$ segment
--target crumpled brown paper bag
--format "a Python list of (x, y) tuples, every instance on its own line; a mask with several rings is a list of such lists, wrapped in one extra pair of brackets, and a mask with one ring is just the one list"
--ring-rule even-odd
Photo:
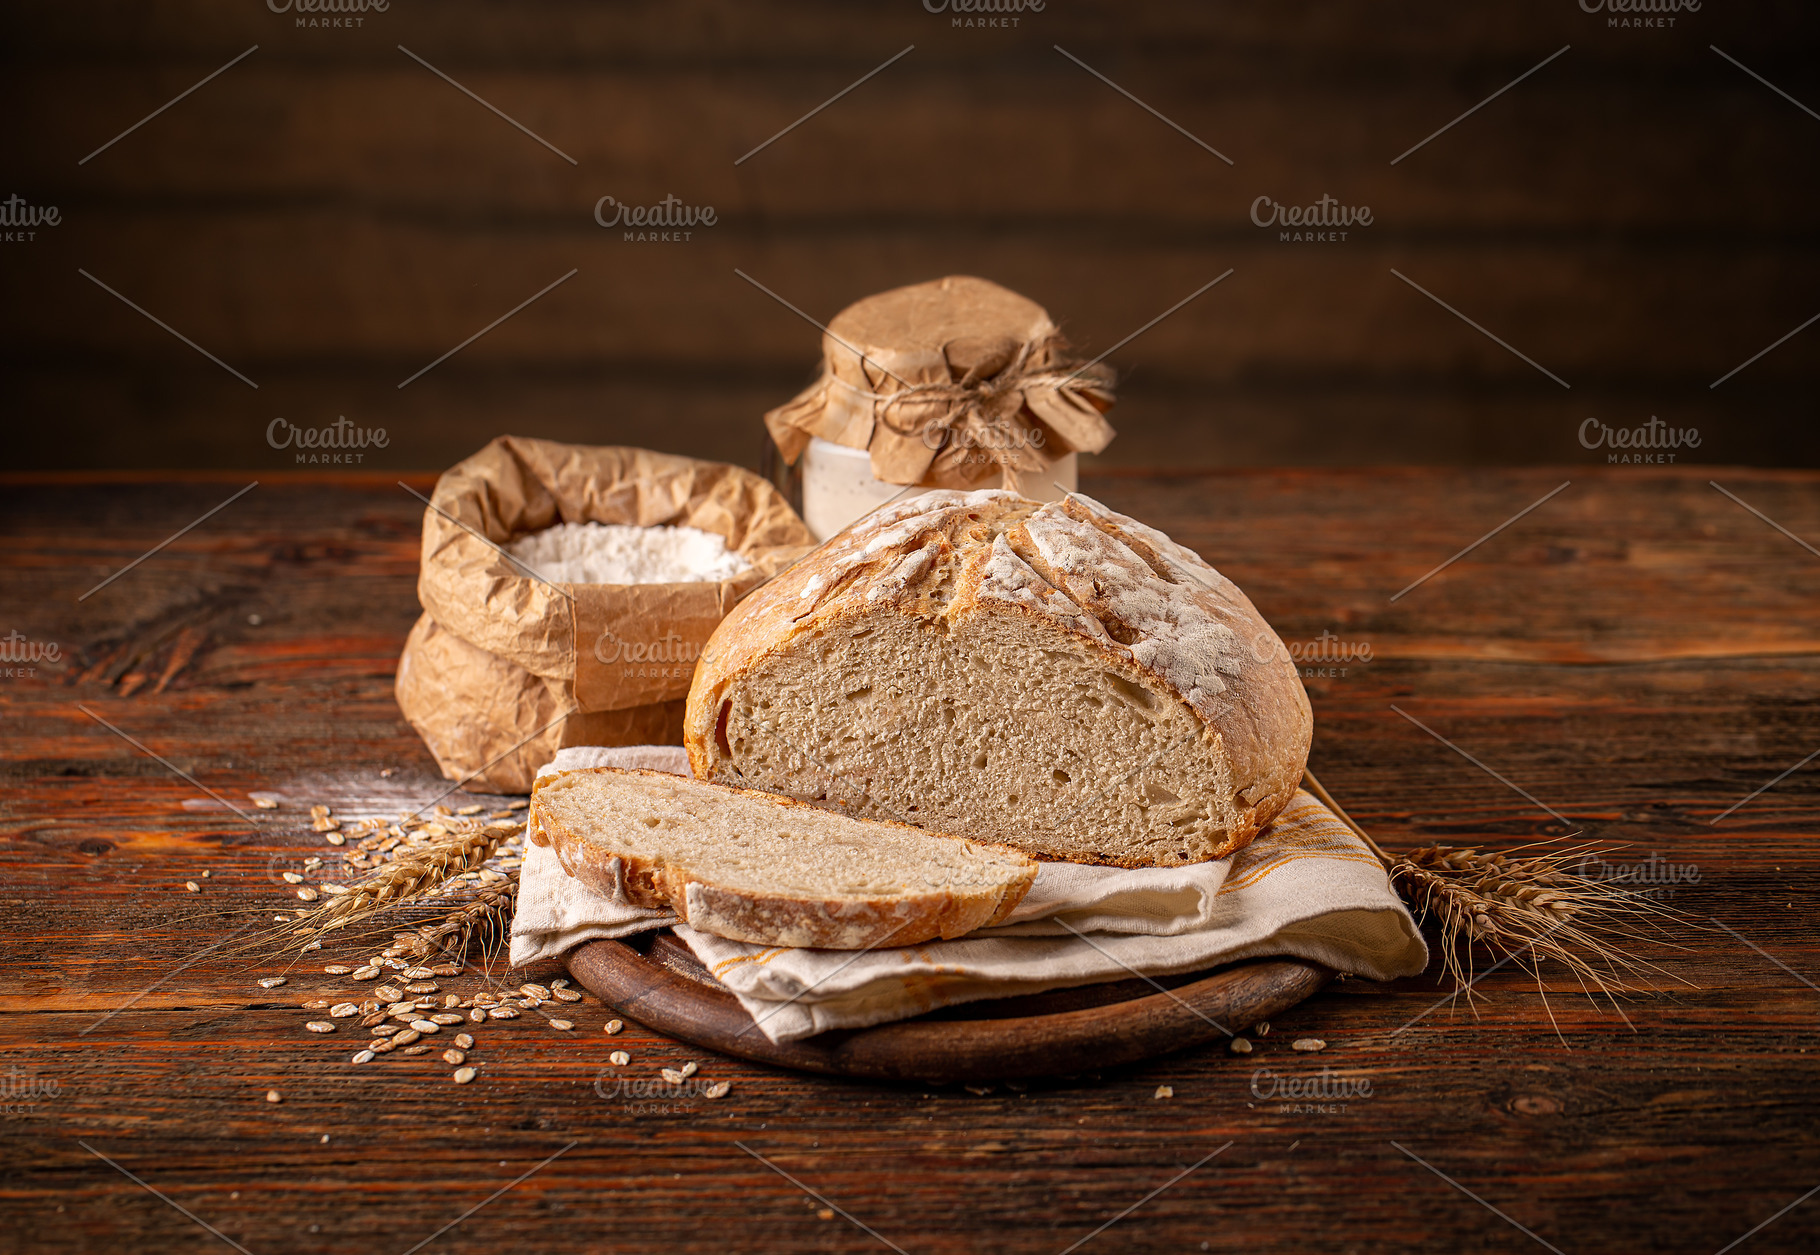
[[(815, 545), (806, 527), (770, 481), (737, 467), (634, 448), (582, 446), (506, 435), (442, 475), (425, 512), (418, 594), (426, 614), (406, 644), (395, 687), (401, 707), (451, 780), (482, 771), (475, 786), (514, 782), (528, 791), (531, 772), (562, 744), (674, 743), (680, 736), (680, 712), (702, 644), (737, 600)], [(691, 526), (718, 534), (751, 566), (734, 579), (673, 584), (607, 585), (553, 584), (532, 576), (494, 547), (559, 522)], [(564, 724), (539, 732), (565, 710), (575, 711)]]
[(464, 641), (424, 614), (417, 622), (402, 653), (395, 681), (395, 694), (401, 710), (433, 754), (447, 779), (464, 781), (476, 791), (528, 794), (537, 770), (561, 748), (574, 745), (680, 744), (685, 701), (677, 700), (610, 711), (562, 713), (575, 707), (571, 685), (541, 677)]

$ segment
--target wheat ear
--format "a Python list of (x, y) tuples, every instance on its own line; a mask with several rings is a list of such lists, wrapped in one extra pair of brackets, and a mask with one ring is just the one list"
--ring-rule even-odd
[(1395, 855), (1387, 853), (1355, 822), (1309, 771), (1305, 786), (1375, 853), (1401, 897), (1425, 919), (1433, 919), (1440, 929), (1443, 971), (1472, 998), (1472, 945), (1477, 944), (1526, 966), (1541, 987), (1539, 964), (1550, 959), (1563, 963), (1591, 999), (1595, 989), (1617, 1006), (1615, 994), (1635, 991), (1634, 977), (1661, 970), (1630, 955), (1624, 947), (1646, 939), (1645, 932), (1679, 913), (1641, 895), (1568, 870), (1570, 861), (1591, 851), (1591, 845), (1566, 846), (1524, 856), (1434, 845)]

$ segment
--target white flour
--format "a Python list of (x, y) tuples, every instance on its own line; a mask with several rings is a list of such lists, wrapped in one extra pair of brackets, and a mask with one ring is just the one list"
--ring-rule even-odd
[(516, 539), (504, 548), (551, 583), (634, 584), (716, 581), (738, 575), (748, 564), (729, 549), (721, 535), (685, 526), (640, 526), (591, 523), (563, 523)]

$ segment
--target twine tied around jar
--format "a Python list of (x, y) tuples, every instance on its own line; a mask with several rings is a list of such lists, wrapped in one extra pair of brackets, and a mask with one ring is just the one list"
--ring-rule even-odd
[(1075, 452), (1100, 452), (1115, 434), (1102, 415), (1112, 406), (1115, 374), (1109, 366), (1069, 356), (1067, 343), (1041, 306), (985, 280), (954, 277), (881, 294), (848, 308), (825, 329), (822, 374), (802, 395), (765, 415), (767, 425), (786, 461), (794, 462), (813, 437), (868, 451), (874, 477), (884, 482), (961, 489), (1002, 486), (1015, 490), (1023, 479), (1045, 484), (1051, 464)]

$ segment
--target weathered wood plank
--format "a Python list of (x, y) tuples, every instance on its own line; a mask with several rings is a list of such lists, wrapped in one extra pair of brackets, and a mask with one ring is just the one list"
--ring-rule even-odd
[[(301, 822), (307, 805), (414, 807), (445, 787), (390, 702), (389, 668), (411, 620), (419, 505), (384, 475), (279, 475), (84, 603), (79, 594), (245, 483), (230, 474), (171, 483), (11, 477), (0, 492), (0, 577), (15, 630), (68, 646), (68, 663), (0, 685), (0, 972), (0, 1068), (11, 1087), (0, 1146), (17, 1240), (26, 1250), (189, 1249), (208, 1235), (82, 1148), (85, 1141), (253, 1250), (412, 1245), (573, 1140), (582, 1143), (436, 1241), (445, 1248), (571, 1249), (582, 1240), (647, 1251), (743, 1248), (848, 1249), (867, 1238), (733, 1144), (740, 1140), (907, 1250), (1054, 1251), (1080, 1238), (1230, 1139), (1231, 1148), (1094, 1240), (1138, 1251), (1231, 1244), (1273, 1253), (1368, 1244), (1402, 1249), (1501, 1250), (1528, 1241), (1395, 1149), (1400, 1144), (1565, 1250), (1720, 1249), (1812, 1188), (1806, 1135), (1820, 1106), (1820, 1057), (1813, 1050), (1817, 798), (1811, 763), (1714, 825), (1707, 822), (1813, 750), (1815, 564), (1799, 547), (1685, 472), (1594, 473), (1393, 605), (1390, 594), (1559, 482), (1554, 472), (1324, 472), (1100, 475), (1085, 490), (1181, 536), (1234, 576), (1293, 643), (1334, 635), (1374, 645), (1372, 661), (1309, 684), (1318, 714), (1314, 769), (1384, 841), (1513, 844), (1570, 829), (1392, 712), (1393, 701), (1563, 814), (1616, 864), (1698, 873), (1662, 886), (1693, 923), (1643, 953), (1663, 969), (1619, 1015), (1547, 972), (1547, 1007), (1529, 977), (1507, 966), (1480, 982), (1477, 1014), (1445, 1005), (1433, 974), (1384, 987), (1341, 981), (1281, 1017), (1252, 1057), (1200, 1050), (1072, 1081), (978, 1095), (811, 1079), (691, 1051), (633, 1024), (611, 1039), (591, 998), (566, 1034), (524, 1020), (481, 1030), (481, 1081), (456, 1088), (436, 1054), (354, 1068), (349, 1034), (306, 1035), (297, 1003), (347, 986), (299, 968), (281, 990), (258, 990), (248, 959), (198, 950), (287, 900), (273, 872), (331, 848)], [(1800, 535), (1820, 535), (1820, 495), (1810, 474), (1726, 471), (1722, 483)], [(632, 1051), (636, 1079), (692, 1057), (734, 1089), (725, 1100), (615, 1092), (614, 1044)], [(84, 703), (237, 804), (249, 789), (276, 789), (286, 802), (252, 827), (75, 710)], [(1798, 1206), (1750, 1240), (1763, 1251), (1812, 1246), (1820, 1214)], [(1282, 1099), (1277, 1083), (1322, 1084), (1322, 1068), (1373, 1088), (1341, 1100)], [(142, 685), (125, 695), (117, 648), (149, 640)], [(1315, 1034), (1330, 1042), (1322, 1055), (1296, 1055), (1287, 1042)]]

